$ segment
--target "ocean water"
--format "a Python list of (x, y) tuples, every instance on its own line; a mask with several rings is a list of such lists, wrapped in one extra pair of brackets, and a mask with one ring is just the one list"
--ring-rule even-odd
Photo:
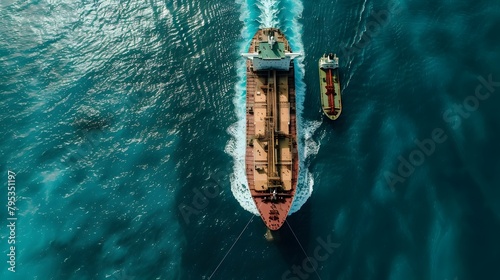
[[(344, 279), (437, 280), (500, 279), (500, 115), (500, 2), (492, 0), (459, 1), (338, 0), (132, 1), (35, 1), (2, 0), (0, 7), (0, 99), (1, 109), (0, 168), (2, 179), (0, 222), (0, 279), (290, 279)], [(264, 239), (265, 228), (247, 193), (244, 172), (245, 77), (243, 60), (238, 53), (245, 52), (255, 31), (261, 27), (281, 27), (295, 51), (304, 55), (296, 61), (300, 170), (298, 191), (290, 217), (271, 243)], [(336, 52), (340, 58), (343, 107), (341, 118), (333, 123), (322, 116), (319, 107), (317, 61), (324, 52)]]

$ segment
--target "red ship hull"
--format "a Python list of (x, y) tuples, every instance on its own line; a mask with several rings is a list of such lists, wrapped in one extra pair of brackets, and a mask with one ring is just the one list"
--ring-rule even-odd
[[(295, 79), (294, 75), (293, 60), (290, 61), (290, 67), (287, 71), (265, 70), (254, 71), (252, 60), (247, 60), (246, 67), (247, 71), (246, 100), (247, 107), (246, 122), (246, 138), (247, 142), (245, 164), (249, 190), (262, 219), (268, 228), (272, 230), (278, 230), (284, 223), (292, 205), (296, 190), (298, 174), (298, 158), (297, 145)], [(258, 45), (266, 35), (266, 30), (259, 30), (253, 38), (250, 46), (249, 53), (259, 53)], [(283, 43), (285, 52), (291, 52), (288, 42), (281, 32), (274, 30), (277, 41)]]

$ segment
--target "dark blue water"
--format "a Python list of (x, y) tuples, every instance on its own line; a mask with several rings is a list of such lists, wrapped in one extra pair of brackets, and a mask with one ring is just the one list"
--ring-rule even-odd
[[(349, 279), (432, 280), (500, 279), (500, 118), (497, 112), (500, 104), (500, 3), (496, 1), (317, 1), (283, 0), (193, 1), (31, 1), (3, 0), (0, 5), (0, 81), (1, 107), (0, 170), (2, 175), (0, 249), (0, 279)], [(303, 53), (296, 66), (299, 125), (300, 181), (291, 215), (272, 243), (263, 239), (265, 229), (246, 191), (243, 160), (244, 155), (245, 93), (244, 60), (240, 57), (258, 27), (281, 27), (295, 51)], [(317, 61), (324, 52), (336, 52), (340, 58), (344, 108), (340, 119), (333, 123), (320, 114)], [(7, 202), (15, 196), (12, 214)]]

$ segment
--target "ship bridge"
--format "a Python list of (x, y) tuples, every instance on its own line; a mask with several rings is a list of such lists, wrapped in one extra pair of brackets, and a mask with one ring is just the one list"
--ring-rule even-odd
[(251, 53), (243, 53), (242, 56), (252, 61), (253, 69), (254, 71), (269, 70), (288, 71), (290, 68), (290, 62), (295, 58), (301, 55), (300, 53), (293, 53), (289, 51), (289, 47), (285, 45), (285, 43), (281, 41), (278, 42), (274, 36), (274, 32), (270, 31), (268, 35), (267, 41), (260, 41), (255, 47), (255, 52)]

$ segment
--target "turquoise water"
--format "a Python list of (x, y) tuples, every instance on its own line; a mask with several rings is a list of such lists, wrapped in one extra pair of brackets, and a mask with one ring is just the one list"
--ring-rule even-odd
[[(4, 0), (0, 5), (0, 79), (1, 105), (0, 171), (4, 179), (0, 200), (7, 206), (9, 170), (15, 173), (15, 210), (13, 216), (2, 206), (0, 279), (376, 279), (406, 280), (500, 279), (498, 266), (500, 259), (500, 118), (497, 113), (500, 102), (500, 3), (496, 1), (302, 1), (298, 0), (174, 1), (31, 1)], [(293, 50), (303, 53), (296, 66), (299, 125), (300, 181), (292, 215), (271, 243), (262, 238), (266, 228), (257, 216), (245, 188), (244, 165), (244, 62), (238, 53), (245, 51), (254, 32), (260, 27), (280, 27), (291, 42)], [(344, 109), (339, 120), (331, 123), (320, 114), (316, 59), (333, 50), (340, 58)], [(12, 231), (6, 226), (15, 219), (15, 272), (8, 271)]]

